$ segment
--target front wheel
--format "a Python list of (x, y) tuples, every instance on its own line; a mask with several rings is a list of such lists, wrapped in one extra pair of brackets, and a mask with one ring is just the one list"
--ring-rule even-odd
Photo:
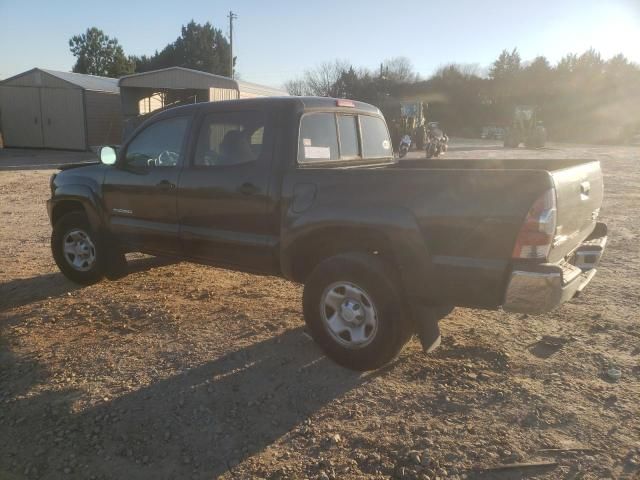
[(437, 155), (437, 149), (434, 144), (430, 142), (427, 146), (426, 151), (426, 159), (430, 159), (436, 157)]
[(101, 240), (96, 232), (92, 229), (84, 212), (76, 212), (65, 214), (54, 226), (51, 239), (51, 246), (54, 259), (62, 273), (71, 280), (79, 284), (88, 285), (97, 282), (105, 275), (105, 256)]
[(331, 257), (319, 264), (311, 274), (304, 288), (303, 301), (305, 321), (314, 339), (329, 357), (342, 366), (360, 371), (376, 369), (393, 360), (400, 352), (413, 333), (407, 312), (395, 284), (392, 280), (394, 276), (377, 256), (360, 253), (349, 253)]

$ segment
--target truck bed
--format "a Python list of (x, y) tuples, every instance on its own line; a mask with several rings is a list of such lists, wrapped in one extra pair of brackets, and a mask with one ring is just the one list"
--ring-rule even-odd
[[(341, 216), (357, 218), (360, 225), (373, 224), (402, 226), (405, 232), (420, 231), (422, 244), (398, 253), (405, 256), (417, 269), (428, 270), (430, 278), (438, 278), (439, 282), (426, 290), (428, 301), (441, 301), (453, 304), (492, 307), (500, 304), (512, 261), (511, 256), (517, 234), (534, 202), (549, 189), (555, 189), (558, 215), (558, 243), (554, 245), (548, 261), (557, 263), (588, 237), (595, 225), (595, 212), (602, 203), (602, 177), (598, 161), (538, 159), (525, 160), (469, 159), (457, 160), (421, 159), (368, 167), (336, 168), (323, 167), (298, 169), (292, 183), (313, 184), (316, 190), (312, 216), (316, 222), (326, 217), (339, 229)], [(586, 183), (591, 183), (591, 192), (587, 197), (580, 191)], [(428, 257), (421, 263), (420, 258), (425, 246)], [(414, 285), (419, 289), (425, 287), (417, 280)], [(354, 224), (345, 221), (345, 227)]]
[(537, 170), (554, 171), (572, 167), (589, 162), (584, 160), (574, 159), (489, 159), (439, 159), (404, 159), (397, 162), (394, 166), (398, 168), (459, 169), (506, 170)]
[(579, 244), (587, 238), (593, 229), (603, 197), (603, 179), (598, 161), (573, 159), (417, 159), (398, 161), (396, 168), (447, 170), (458, 170), (467, 172), (493, 170), (497, 172), (530, 170), (547, 172), (551, 175), (556, 193), (558, 229), (555, 242), (549, 258), (553, 262), (560, 260)]

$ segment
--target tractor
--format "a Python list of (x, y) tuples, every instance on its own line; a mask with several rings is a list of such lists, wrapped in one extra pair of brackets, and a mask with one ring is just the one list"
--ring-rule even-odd
[(537, 113), (535, 107), (523, 106), (518, 106), (515, 108), (511, 126), (507, 130), (504, 136), (504, 147), (509, 148), (517, 148), (522, 142), (528, 148), (541, 148), (545, 146), (547, 135), (546, 130), (541, 121), (537, 121)]

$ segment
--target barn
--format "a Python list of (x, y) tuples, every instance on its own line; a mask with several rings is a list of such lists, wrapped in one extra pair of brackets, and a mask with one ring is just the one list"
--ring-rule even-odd
[(193, 103), (268, 96), (284, 96), (289, 95), (286, 91), (270, 87), (233, 79), (227, 77), (181, 67), (170, 67), (163, 69), (145, 72), (124, 76), (119, 81), (123, 114), (126, 134), (130, 133), (147, 116), (155, 111), (186, 104)]
[(120, 143), (122, 130), (122, 118), (118, 80), (104, 77), (35, 68), (0, 82), (0, 127), (6, 147), (46, 148), (80, 150), (86, 150), (93, 146)]

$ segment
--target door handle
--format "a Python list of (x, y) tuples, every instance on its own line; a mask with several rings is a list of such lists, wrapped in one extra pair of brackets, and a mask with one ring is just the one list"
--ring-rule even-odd
[(259, 189), (253, 184), (249, 182), (245, 182), (247, 183), (242, 184), (238, 189), (239, 192), (245, 195), (252, 195), (258, 193)]
[(175, 188), (175, 184), (166, 179), (161, 181), (156, 185), (159, 189), (167, 190)]

